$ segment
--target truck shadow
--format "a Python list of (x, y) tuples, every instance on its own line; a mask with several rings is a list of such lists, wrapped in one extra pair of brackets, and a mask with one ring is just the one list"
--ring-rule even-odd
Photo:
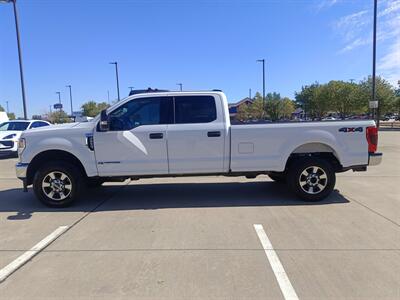
[(39, 212), (81, 212), (127, 210), (149, 210), (171, 208), (242, 207), (267, 206), (295, 206), (322, 205), (348, 203), (349, 201), (336, 190), (327, 198), (319, 202), (304, 202), (296, 198), (288, 189), (286, 185), (272, 182), (245, 182), (211, 183), (182, 183), (138, 184), (105, 186), (97, 189), (92, 189), (83, 194), (80, 200), (71, 207), (59, 209), (49, 208), (39, 202), (31, 189), (26, 193), (22, 193), (21, 189), (11, 189), (0, 191), (0, 212), (11, 212), (7, 220), (23, 220), (31, 218), (34, 213)]

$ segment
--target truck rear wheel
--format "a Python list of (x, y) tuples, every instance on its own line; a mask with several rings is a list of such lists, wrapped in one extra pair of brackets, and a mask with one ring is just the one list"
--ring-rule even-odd
[(309, 157), (300, 159), (293, 163), (289, 169), (288, 178), (288, 183), (295, 194), (304, 200), (312, 202), (319, 201), (328, 196), (334, 189), (336, 178), (335, 173), (330, 163), (325, 160), (313, 157)]
[(41, 202), (50, 207), (68, 207), (77, 197), (81, 188), (82, 179), (82, 175), (79, 169), (72, 164), (65, 162), (49, 162), (38, 169), (34, 175), (33, 186), (34, 191), (37, 197)]

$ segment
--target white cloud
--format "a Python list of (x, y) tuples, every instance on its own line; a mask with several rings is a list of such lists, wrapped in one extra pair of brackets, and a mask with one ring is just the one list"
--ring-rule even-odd
[(344, 53), (352, 50), (361, 46), (363, 46), (371, 43), (371, 39), (367, 38), (358, 38), (348, 44), (338, 52), (340, 53)]
[[(382, 0), (378, 2), (378, 17), (377, 30), (378, 52), (381, 56), (378, 60), (377, 66), (379, 73), (393, 84), (400, 80), (400, 0)], [(373, 13), (372, 8), (363, 10), (341, 17), (334, 25), (335, 32), (339, 34), (344, 44), (343, 48), (337, 52), (343, 54), (354, 50), (358, 48), (363, 47), (372, 43), (372, 27)]]
[(383, 11), (379, 12), (378, 16), (381, 17), (385, 16), (389, 14), (391, 14), (400, 10), (400, 0), (395, 0), (393, 1), (389, 1), (389, 2)]
[(316, 7), (318, 11), (324, 9), (329, 8), (333, 6), (339, 2), (341, 0), (320, 0), (317, 6)]

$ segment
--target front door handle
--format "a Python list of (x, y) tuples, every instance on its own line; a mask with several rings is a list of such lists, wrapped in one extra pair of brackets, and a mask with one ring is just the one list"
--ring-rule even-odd
[(149, 136), (150, 139), (162, 139), (163, 137), (163, 133), (150, 133)]
[(221, 132), (219, 131), (209, 131), (207, 134), (208, 137), (219, 137), (221, 136)]

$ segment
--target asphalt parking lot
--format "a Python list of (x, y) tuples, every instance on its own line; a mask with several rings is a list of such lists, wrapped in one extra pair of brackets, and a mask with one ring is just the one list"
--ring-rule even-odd
[[(380, 132), (380, 150), (384, 153), (384, 163), (363, 173), (346, 172), (338, 175), (336, 190), (329, 198), (319, 203), (304, 203), (295, 199), (285, 186), (271, 181), (265, 176), (250, 181), (244, 178), (200, 177), (177, 179), (152, 179), (105, 185), (86, 194), (81, 201), (71, 208), (58, 210), (45, 207), (36, 200), (31, 189), (26, 193), (22, 193), (20, 181), (15, 178), (14, 171), (15, 158), (0, 159), (0, 269), (5, 267), (61, 226), (68, 226), (67, 230), (35, 257), (0, 283), (0, 299), (253, 299), (284, 299), (286, 292), (294, 291), (299, 299), (400, 299), (400, 132)], [(254, 224), (261, 225), (273, 249), (264, 250), (261, 236), (255, 229)], [(282, 273), (287, 282), (278, 282)], [(278, 262), (270, 257), (271, 253), (276, 254)]]

